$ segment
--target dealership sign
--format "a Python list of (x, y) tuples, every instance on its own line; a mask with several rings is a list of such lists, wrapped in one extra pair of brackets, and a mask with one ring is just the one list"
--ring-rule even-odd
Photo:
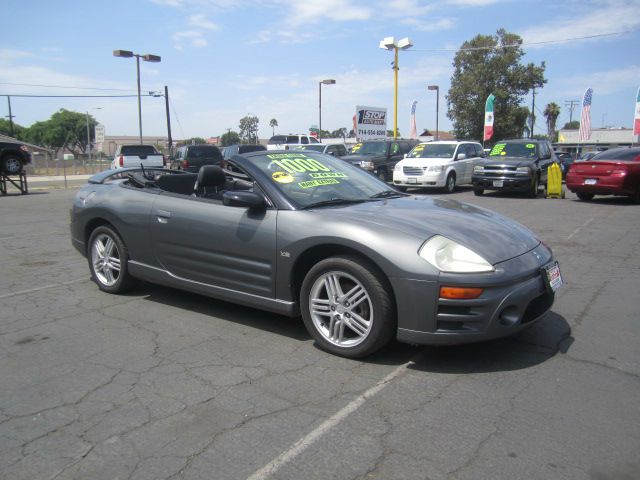
[(386, 138), (387, 134), (387, 115), (386, 108), (374, 107), (356, 106), (356, 114), (355, 118), (356, 122), (356, 136), (359, 140), (363, 140), (381, 138)]

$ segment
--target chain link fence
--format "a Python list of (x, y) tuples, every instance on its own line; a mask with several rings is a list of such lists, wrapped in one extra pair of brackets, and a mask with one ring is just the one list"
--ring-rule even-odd
[(32, 162), (25, 167), (26, 173), (31, 176), (50, 176), (81, 175), (94, 174), (108, 169), (113, 158), (102, 155), (97, 157), (86, 155), (81, 155), (72, 159), (59, 159), (55, 158), (50, 154), (37, 154), (32, 156)]

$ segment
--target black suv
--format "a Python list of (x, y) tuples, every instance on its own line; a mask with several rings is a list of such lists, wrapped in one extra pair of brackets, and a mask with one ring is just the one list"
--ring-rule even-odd
[(393, 172), (395, 165), (419, 142), (415, 140), (396, 139), (398, 140), (377, 140), (365, 141), (361, 143), (356, 153), (342, 157), (343, 160), (371, 172), (383, 181), (391, 181)]
[(16, 175), (22, 172), (25, 165), (31, 162), (31, 155), (26, 146), (18, 142), (4, 141), (0, 141), (0, 172), (5, 175)]
[(514, 139), (497, 142), (490, 151), (487, 159), (474, 167), (472, 178), (473, 190), (476, 195), (482, 195), (485, 189), (527, 193), (532, 198), (537, 198), (540, 185), (546, 186), (547, 180), (547, 169), (553, 163), (559, 161), (555, 155), (549, 141), (545, 140), (525, 139)]
[(201, 166), (206, 165), (213, 165), (222, 166), (223, 162), (223, 157), (218, 147), (211, 145), (187, 145), (177, 149), (173, 157), (171, 164), (173, 168), (180, 169), (190, 172), (198, 172)]

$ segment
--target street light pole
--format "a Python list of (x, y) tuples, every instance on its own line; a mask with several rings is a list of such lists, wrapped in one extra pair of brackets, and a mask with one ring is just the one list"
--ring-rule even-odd
[(140, 66), (139, 62), (141, 57), (144, 61), (157, 63), (161, 61), (161, 57), (156, 55), (148, 54), (143, 55), (134, 53), (130, 51), (120, 50), (114, 50), (113, 55), (117, 57), (127, 58), (136, 57), (137, 83), (138, 112), (139, 120), (139, 141), (141, 145), (143, 143), (142, 138), (142, 130), (141, 107), (141, 97), (140, 74)]
[[(89, 163), (91, 160), (91, 156), (92, 152), (91, 145), (90, 133), (89, 118), (89, 113), (90, 112), (86, 111), (86, 121), (87, 141), (87, 150)], [(100, 109), (103, 107), (95, 107), (95, 109)]]
[(429, 85), (427, 90), (435, 90), (436, 92), (437, 99), (436, 100), (436, 139), (434, 140), (438, 141), (439, 139), (439, 127), (438, 123), (439, 119), (439, 86), (437, 85)]
[(398, 55), (399, 50), (405, 50), (409, 48), (413, 45), (410, 39), (406, 37), (396, 42), (394, 37), (386, 37), (379, 43), (379, 48), (394, 51), (394, 60), (393, 64), (394, 76), (394, 129), (393, 131), (394, 141), (397, 137), (397, 117), (398, 95), (398, 72), (399, 68)]
[(322, 134), (322, 85), (329, 85), (336, 84), (336, 81), (333, 79), (326, 79), (319, 82), (319, 125), (318, 138), (321, 142)]

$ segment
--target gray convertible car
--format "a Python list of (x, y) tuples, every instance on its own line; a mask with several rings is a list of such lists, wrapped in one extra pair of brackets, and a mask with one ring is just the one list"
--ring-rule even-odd
[(204, 166), (197, 174), (168, 170), (123, 169), (96, 174), (77, 194), (71, 212), (72, 243), (87, 258), (92, 277), (101, 290), (112, 293), (124, 292), (136, 278), (290, 316), (301, 316), (307, 329), (321, 348), (338, 355), (355, 358), (371, 354), (393, 339), (412, 344), (456, 344), (486, 340), (515, 333), (543, 317), (553, 304), (555, 291), (563, 284), (559, 267), (550, 250), (525, 227), (494, 212), (452, 200), (408, 195), (394, 190), (370, 174), (332, 156), (306, 151), (267, 151), (234, 156), (225, 171), (217, 166)]

